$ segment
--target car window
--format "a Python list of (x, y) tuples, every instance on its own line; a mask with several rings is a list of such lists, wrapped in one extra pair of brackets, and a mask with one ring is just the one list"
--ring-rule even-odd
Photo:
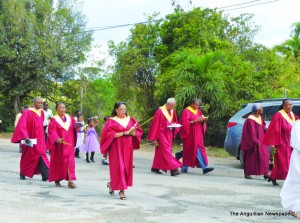
[(264, 107), (264, 111), (263, 116), (264, 120), (269, 121), (270, 121), (275, 113), (279, 111), (279, 109), (280, 105), (273, 105), (275, 106), (270, 106)]
[(295, 115), (299, 116), (300, 114), (300, 106), (298, 105), (294, 105), (292, 110)]

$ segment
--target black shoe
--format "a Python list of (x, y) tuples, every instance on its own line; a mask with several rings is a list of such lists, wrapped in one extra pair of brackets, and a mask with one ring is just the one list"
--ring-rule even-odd
[(249, 175), (245, 175), (245, 179), (254, 179)]
[(75, 158), (80, 158), (79, 154), (80, 152), (81, 151), (77, 148), (76, 147), (75, 154)]
[(101, 160), (101, 164), (104, 165), (109, 165), (108, 161), (106, 159), (102, 158)]
[(151, 168), (151, 172), (157, 173), (158, 174), (162, 174), (159, 169), (153, 168)]
[(25, 175), (20, 174), (20, 179), (22, 180), (26, 180), (26, 179)]
[(92, 162), (96, 162), (94, 160), (94, 156), (95, 152), (91, 152), (91, 157), (90, 159)]
[(89, 157), (89, 153), (86, 153), (86, 162), (89, 163), (90, 163)]
[(48, 178), (46, 177), (42, 177), (42, 181), (48, 181)]
[(203, 170), (203, 174), (209, 173), (210, 172), (214, 170), (214, 168), (210, 167), (207, 168)]
[(175, 152), (175, 157), (178, 161), (179, 160), (183, 157), (183, 151), (181, 151), (176, 153)]
[(274, 186), (278, 186), (279, 185), (276, 181), (276, 179), (273, 179), (269, 177), (268, 182), (270, 182), (271, 181), (273, 185)]
[(175, 169), (170, 171), (171, 176), (173, 176), (180, 175), (179, 171), (177, 170), (179, 169)]
[(270, 179), (269, 178), (269, 175), (265, 175), (262, 177), (266, 180)]

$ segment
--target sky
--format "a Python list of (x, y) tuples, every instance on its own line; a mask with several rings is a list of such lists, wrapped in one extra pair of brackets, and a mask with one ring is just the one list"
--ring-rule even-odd
[[(260, 30), (254, 41), (269, 47), (282, 43), (289, 38), (292, 24), (296, 22), (300, 22), (300, 15), (299, 11), (300, 5), (300, 0), (192, 0), (192, 6), (188, 0), (178, 0), (179, 4), (183, 7), (185, 11), (191, 10), (195, 7), (223, 8), (225, 14), (231, 17), (238, 16), (243, 13), (250, 13), (254, 14), (254, 21), (256, 25), (260, 26)], [(174, 11), (174, 8), (171, 4), (171, 0), (81, 0), (80, 8), (87, 18), (87, 28), (101, 27), (128, 24), (146, 21), (146, 15), (151, 15), (155, 12), (160, 12), (159, 18), (162, 18)], [(95, 57), (110, 59), (107, 54), (107, 42), (111, 40), (117, 43), (121, 41), (125, 41), (129, 35), (131, 26), (126, 27), (97, 31), (93, 33), (94, 44), (101, 45), (101, 49), (94, 48), (91, 53)], [(248, 7), (256, 4), (256, 6)], [(235, 5), (234, 7), (226, 7)]]

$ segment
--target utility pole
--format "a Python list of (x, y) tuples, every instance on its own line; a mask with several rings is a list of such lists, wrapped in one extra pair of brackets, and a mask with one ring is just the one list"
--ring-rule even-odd
[(284, 100), (286, 97), (286, 88), (284, 88)]

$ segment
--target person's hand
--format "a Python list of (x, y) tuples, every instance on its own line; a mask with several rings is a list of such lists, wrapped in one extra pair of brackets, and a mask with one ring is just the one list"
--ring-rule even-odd
[(26, 144), (29, 144), (30, 142), (30, 138), (26, 138), (24, 139)]
[(158, 140), (154, 140), (153, 142), (152, 140), (152, 144), (156, 147), (160, 146), (159, 145), (157, 141)]
[(55, 141), (59, 144), (62, 144), (63, 142), (63, 138), (61, 138)]
[(131, 137), (132, 136), (136, 136), (136, 130), (134, 128), (134, 130), (130, 132)]

